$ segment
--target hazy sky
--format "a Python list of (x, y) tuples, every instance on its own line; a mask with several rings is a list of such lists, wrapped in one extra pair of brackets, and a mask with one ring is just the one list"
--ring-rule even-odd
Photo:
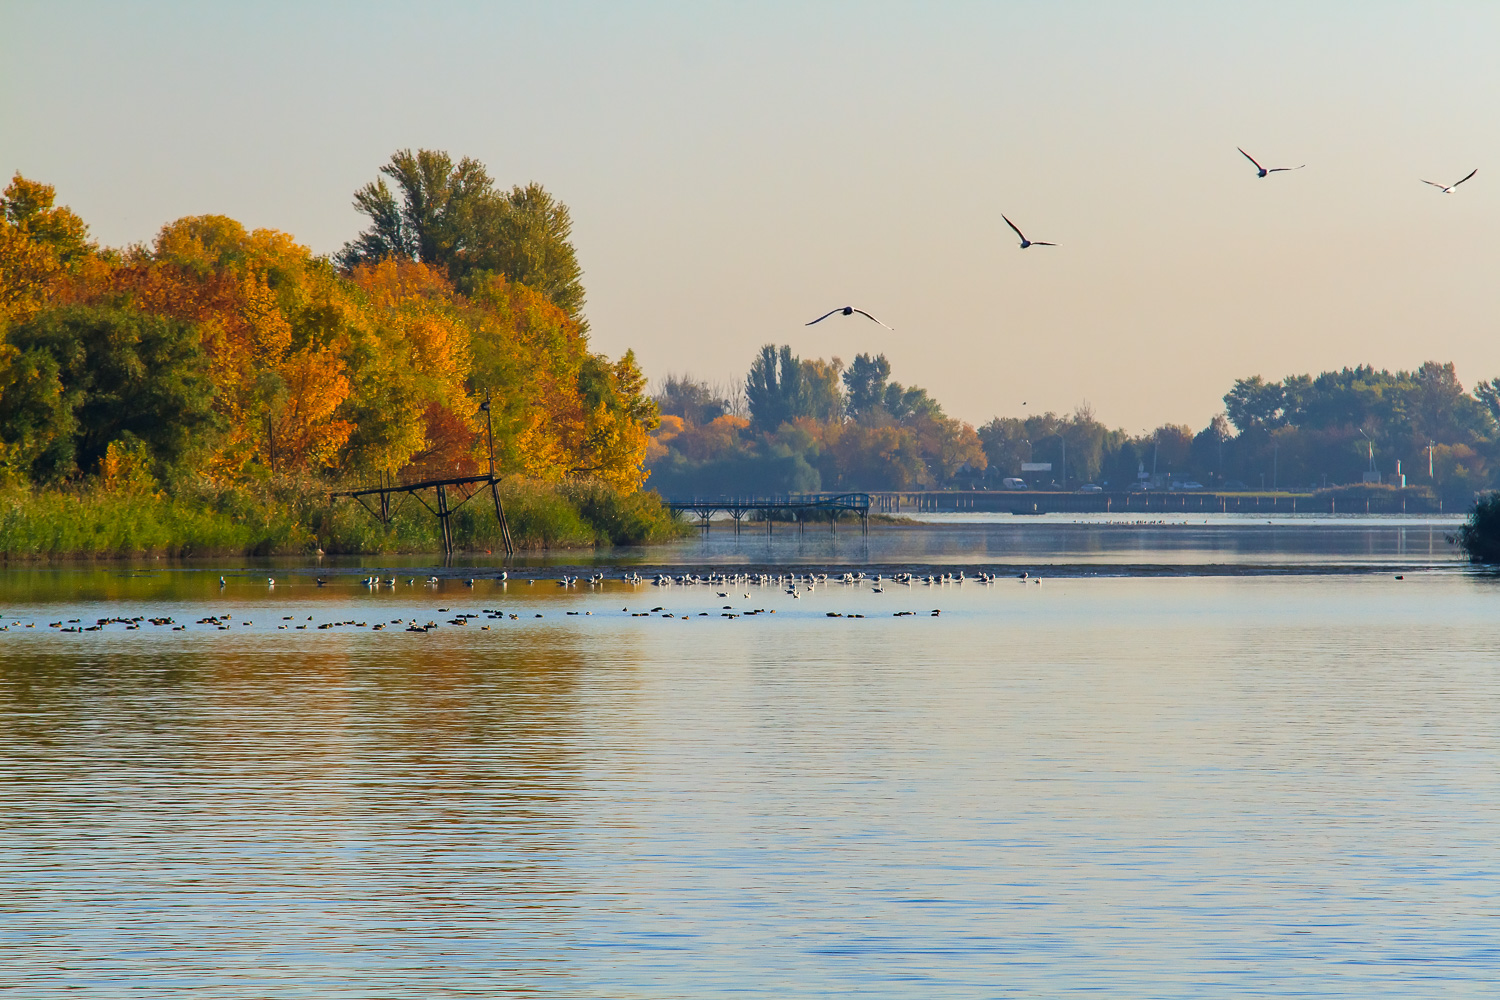
[[(803, 357), (885, 352), (899, 381), (927, 386), (952, 414), (971, 421), (1090, 403), (1104, 422), (1136, 430), (1168, 420), (1203, 426), (1236, 376), (1312, 371), (1358, 363), (1410, 368), (1427, 359), (1454, 360), (1466, 384), (1500, 374), (1496, 303), (1500, 293), (1500, 3), (769, 3), (131, 4), (8, 1), (0, 45), (0, 167), (52, 183), (106, 244), (149, 240), (167, 220), (209, 212), (288, 231), (320, 253), (333, 252), (362, 226), (349, 198), (398, 147), (435, 147), (482, 160), (501, 184), (539, 180), (572, 207), (596, 350), (636, 349), (648, 372), (738, 381), (761, 343), (791, 343)], [(857, 317), (801, 324), (844, 303), (863, 307), (896, 328), (892, 334)], [(1019, 251), (1000, 214), (1059, 247)], [(1259, 181), (1236, 145), (1269, 163), (1308, 167)], [(1417, 179), (1455, 180), (1477, 165), (1480, 175), (1449, 197)]]

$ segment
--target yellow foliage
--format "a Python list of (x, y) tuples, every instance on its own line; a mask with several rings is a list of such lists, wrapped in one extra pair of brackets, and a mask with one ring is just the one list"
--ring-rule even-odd
[(67, 207), (54, 207), (55, 188), (29, 180), (17, 173), (0, 195), (0, 331), (13, 322), (22, 322), (34, 315), (47, 301), (54, 282), (68, 271), (77, 269), (93, 254), (94, 248), (87, 238), (87, 228), (80, 218)]
[[(497, 470), (553, 480), (585, 475), (631, 491), (644, 481), (643, 463), (657, 415), (631, 354), (615, 362), (592, 354), (580, 325), (538, 291), (498, 277), (460, 294), (441, 271), (413, 261), (385, 260), (342, 274), (283, 231), (247, 229), (224, 215), (184, 217), (163, 227), (150, 246), (102, 257), (83, 241), (87, 231), (69, 210), (52, 208), (53, 191), (17, 177), (5, 194), (6, 220), (0, 223), (0, 321), (29, 315), (49, 304), (126, 306), (193, 324), (204, 349), (223, 429), (206, 461), (210, 475), (227, 481), (263, 473), (332, 470), (357, 478), (380, 472), (436, 475), (488, 466), (480, 399), (491, 390)], [(106, 475), (123, 482), (125, 458), (107, 463)]]
[(117, 440), (110, 443), (101, 462), (101, 477), (104, 489), (110, 492), (138, 494), (154, 494), (159, 492), (158, 484), (150, 470), (151, 458), (149, 451), (142, 442)]

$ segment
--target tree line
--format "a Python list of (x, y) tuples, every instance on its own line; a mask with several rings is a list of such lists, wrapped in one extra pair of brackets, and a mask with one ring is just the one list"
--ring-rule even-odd
[[(1118, 490), (1140, 483), (1159, 488), (1192, 483), (1208, 489), (1321, 489), (1376, 480), (1390, 484), (1399, 470), (1408, 486), (1429, 487), (1453, 501), (1466, 501), (1479, 491), (1500, 487), (1500, 378), (1481, 382), (1466, 392), (1450, 363), (1426, 362), (1413, 371), (1391, 371), (1362, 366), (1271, 381), (1259, 376), (1238, 379), (1224, 397), (1225, 409), (1200, 430), (1170, 422), (1143, 434), (1107, 427), (1086, 403), (1070, 414), (1042, 413), (1023, 418), (998, 416), (976, 429), (948, 417), (926, 391), (890, 380), (891, 367), (884, 355), (860, 355), (852, 362), (798, 359), (789, 347), (765, 346), (754, 360), (744, 382), (742, 407), (724, 392), (687, 378), (668, 378), (654, 394), (663, 419), (647, 454), (654, 484), (665, 493), (701, 494), (831, 489), (1001, 488), (1005, 478), (1021, 478), (1035, 488), (1072, 489), (1087, 483)], [(1024, 472), (1027, 463), (1051, 465), (1051, 471)]]
[(884, 355), (860, 354), (846, 367), (841, 359), (802, 359), (788, 346), (767, 345), (754, 358), (743, 385), (742, 404), (730, 394), (689, 378), (668, 377), (653, 397), (662, 415), (647, 456), (652, 486), (667, 496), (856, 490), (941, 488), (966, 475), (982, 475), (988, 461), (974, 427), (947, 416), (926, 390), (890, 381), (891, 365)]
[(293, 474), (331, 481), (473, 472), (489, 461), (480, 401), (489, 392), (499, 470), (549, 482), (588, 477), (628, 493), (642, 486), (645, 452), (658, 416), (632, 352), (615, 359), (591, 352), (582, 311), (585, 299), (567, 208), (537, 183), (501, 191), (478, 162), (423, 149), (397, 152), (353, 199), (369, 225), (333, 257), (320, 257), (283, 231), (247, 228), (223, 215), (192, 216), (165, 224), (151, 242), (112, 250), (92, 242), (83, 219), (57, 203), (53, 187), (15, 174), (0, 198), (0, 480), (11, 485), (137, 480), (165, 486), (192, 479), (234, 484)]

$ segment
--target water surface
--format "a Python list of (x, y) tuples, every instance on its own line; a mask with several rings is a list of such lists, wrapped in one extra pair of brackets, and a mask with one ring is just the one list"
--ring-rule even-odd
[[(219, 591), (216, 572), (34, 569), (0, 576), (0, 946), (8, 988), (25, 997), (655, 997), (1334, 996), (1493, 995), (1500, 873), (1500, 581), (1454, 566), (1392, 574), (1098, 577), (905, 586), (706, 586), (439, 581), (370, 589), (343, 575), (318, 588), (309, 569), (269, 585), (243, 568)], [(174, 620), (66, 634), (107, 617)]]

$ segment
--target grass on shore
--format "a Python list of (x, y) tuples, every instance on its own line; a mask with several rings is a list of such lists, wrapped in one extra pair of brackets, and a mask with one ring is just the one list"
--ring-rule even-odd
[[(239, 555), (369, 554), (441, 552), (438, 519), (413, 496), (399, 503), (388, 526), (347, 497), (330, 503), (326, 487), (311, 481), (281, 481), (263, 486), (222, 488), (198, 485), (174, 491), (108, 491), (96, 483), (61, 489), (13, 488), (0, 492), (0, 554), (9, 559), (92, 557)], [(514, 543), (521, 549), (573, 548), (652, 543), (682, 536), (690, 530), (649, 492), (623, 494), (593, 481), (549, 485), (512, 477), (501, 482), (501, 495)], [(460, 550), (500, 552), (504, 548), (492, 501), (486, 489), (450, 517), (456, 545)], [(450, 493), (450, 504), (462, 499)]]

